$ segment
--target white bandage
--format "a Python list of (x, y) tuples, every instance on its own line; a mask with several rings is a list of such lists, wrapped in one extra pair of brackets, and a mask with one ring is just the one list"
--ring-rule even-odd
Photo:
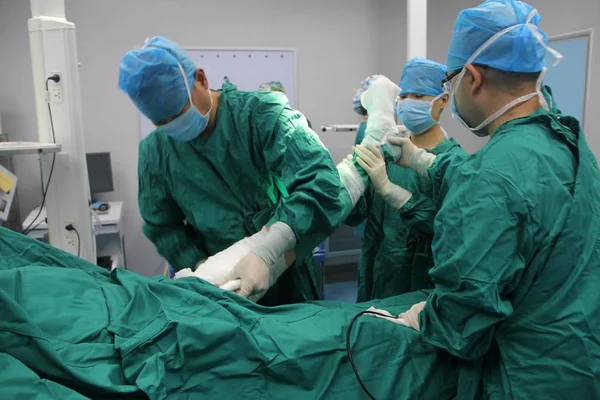
[(343, 161), (337, 165), (338, 172), (340, 177), (340, 181), (346, 190), (351, 200), (353, 207), (357, 204), (359, 200), (364, 193), (366, 189), (363, 179), (353, 163), (348, 161)]

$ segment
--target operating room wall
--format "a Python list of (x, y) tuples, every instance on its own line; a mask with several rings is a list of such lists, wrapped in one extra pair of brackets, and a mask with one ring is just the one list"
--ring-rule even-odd
[[(596, 134), (597, 128), (600, 124), (600, 113), (594, 112), (596, 104), (600, 104), (600, 81), (597, 77), (596, 71), (600, 71), (600, 16), (600, 0), (574, 0), (567, 2), (556, 0), (530, 0), (527, 2), (537, 8), (542, 18), (541, 27), (551, 36), (574, 32), (589, 29), (595, 29), (592, 52), (592, 67), (591, 80), (588, 85), (589, 93), (586, 106), (585, 126), (586, 138), (596, 156), (600, 156), (600, 137)], [(480, 4), (481, 0), (429, 0), (428, 7), (428, 57), (445, 63), (447, 50), (449, 45), (454, 21), (460, 11)], [(451, 114), (448, 109), (443, 118), (442, 122), (450, 136), (454, 137), (467, 151), (474, 152), (486, 143), (487, 139), (477, 137), (451, 118)], [(556, 101), (559, 107), (562, 100), (560, 98)]]
[[(137, 203), (137, 148), (139, 140), (139, 116), (133, 105), (117, 88), (118, 64), (122, 55), (149, 36), (164, 35), (183, 45), (217, 47), (281, 47), (297, 49), (297, 75), (298, 107), (316, 127), (329, 124), (359, 123), (351, 107), (351, 96), (362, 79), (375, 71), (388, 74), (397, 80), (404, 57), (405, 0), (258, 0), (254, 1), (240, 0), (199, 1), (193, 0), (66, 0), (66, 18), (76, 24), (79, 57), (81, 64), (81, 81), (86, 152), (109, 151), (112, 155), (115, 191), (102, 196), (102, 200), (121, 200), (125, 202), (124, 217), (125, 242), (129, 269), (149, 275), (162, 272), (163, 265), (153, 246), (143, 235)], [(5, 78), (0, 94), (0, 108), (4, 124), (14, 140), (37, 140), (27, 25), (30, 14), (29, 2), (24, 0), (2, 0), (0, 4), (0, 43), (4, 56), (0, 58), (0, 68)], [(16, 160), (16, 171), (19, 178), (19, 207), (23, 219), (41, 199), (39, 173), (35, 156), (18, 156)], [(352, 134), (320, 134), (337, 162), (349, 151), (354, 139)]]

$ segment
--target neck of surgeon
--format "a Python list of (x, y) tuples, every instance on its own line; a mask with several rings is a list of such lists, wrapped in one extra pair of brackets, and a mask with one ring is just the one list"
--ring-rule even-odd
[(446, 139), (445, 133), (439, 123), (420, 135), (412, 135), (411, 140), (417, 147), (422, 148), (427, 150), (431, 150), (435, 148), (441, 142)]
[(540, 90), (544, 73), (518, 73), (502, 71), (491, 68), (483, 68), (470, 65), (466, 67), (469, 71), (467, 82), (467, 88), (471, 90), (470, 98), (474, 115), (480, 114), (480, 122), (492, 118), (485, 130), (489, 136), (493, 135), (501, 125), (509, 121), (527, 116), (535, 112), (541, 107)]
[[(491, 122), (487, 129), (489, 136), (493, 136), (493, 135), (501, 125), (512, 120), (525, 117), (537, 111), (541, 106), (539, 97), (536, 96), (523, 103), (517, 105), (495, 120)], [(516, 97), (510, 98), (503, 104), (506, 104), (511, 101)], [(502, 107), (503, 105), (502, 103), (498, 104), (498, 109)], [(534, 91), (535, 87), (531, 90)], [(490, 114), (494, 113), (492, 111)]]
[(216, 125), (216, 121), (217, 111), (219, 107), (220, 101), (220, 93), (215, 91), (210, 91), (210, 94), (212, 98), (212, 106), (210, 112), (210, 117), (209, 121), (207, 125), (206, 132), (207, 134), (211, 134), (213, 131)]

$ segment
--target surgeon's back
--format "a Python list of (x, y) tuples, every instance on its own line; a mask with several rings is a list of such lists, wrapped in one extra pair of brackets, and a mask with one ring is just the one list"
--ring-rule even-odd
[[(517, 181), (524, 189), (525, 197), (531, 200), (530, 243), (526, 245), (527, 265), (512, 296), (513, 314), (496, 331), (496, 343), (486, 360), (484, 371), (492, 376), (506, 376), (512, 388), (519, 388), (512, 396), (522, 398), (539, 398), (540, 394), (546, 394), (545, 398), (599, 398), (600, 392), (600, 271), (600, 183), (596, 161), (579, 130), (577, 121), (568, 117), (561, 117), (580, 137), (566, 137), (568, 144), (563, 142), (561, 137), (551, 137), (536, 125), (532, 137), (525, 131), (519, 140), (523, 145), (522, 150), (537, 149), (529, 153), (530, 159), (528, 167), (534, 172), (517, 175)], [(491, 379), (485, 394), (490, 395), (497, 391), (504, 392), (507, 388)], [(537, 178), (532, 183), (518, 178)]]
[(460, 374), (458, 398), (513, 398), (517, 399), (554, 398), (600, 399), (600, 177), (597, 164), (575, 119), (540, 110), (532, 115), (504, 124), (481, 151), (470, 158), (455, 174), (445, 201), (436, 221), (436, 237), (443, 238), (434, 243), (436, 266), (430, 273), (437, 287), (429, 301), (433, 305), (422, 320), (422, 333), (427, 340), (470, 362), (464, 364)]

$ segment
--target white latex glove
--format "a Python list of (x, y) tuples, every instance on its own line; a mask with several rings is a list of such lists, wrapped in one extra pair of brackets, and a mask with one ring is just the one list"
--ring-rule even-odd
[(377, 193), (383, 197), (386, 202), (397, 209), (403, 207), (411, 198), (412, 194), (401, 187), (392, 183), (388, 177), (385, 160), (380, 150), (372, 145), (368, 144), (365, 146), (361, 145), (355, 146), (355, 151), (358, 156), (357, 162), (368, 174)]
[(437, 155), (435, 155), (415, 146), (409, 138), (395, 137), (389, 137), (388, 140), (390, 144), (402, 147), (401, 158), (395, 163), (398, 165), (405, 168), (411, 168), (421, 176), (427, 177), (427, 170), (433, 163)]
[(253, 250), (241, 259), (227, 275), (215, 284), (220, 287), (230, 281), (241, 280), (241, 288), (235, 292), (243, 297), (247, 297), (254, 301), (258, 301), (275, 282), (288, 267), (285, 261), (284, 253), (289, 250), (293, 249), (296, 243), (295, 235), (289, 226), (278, 221), (269, 228), (265, 228), (266, 234), (257, 240), (257, 245)]
[(377, 78), (361, 96), (361, 104), (367, 110), (369, 117), (365, 134), (372, 137), (378, 141), (382, 140), (384, 136), (391, 133), (398, 134), (398, 128), (395, 119), (395, 112), (394, 110), (395, 102), (401, 91), (399, 87), (386, 77), (382, 75)]
[[(369, 314), (379, 318), (386, 319), (397, 324), (405, 326), (408, 326), (404, 320), (404, 319), (398, 317), (394, 317), (392, 314), (385, 310), (375, 309), (377, 308), (371, 307), (366, 311), (377, 313), (378, 314)], [(382, 314), (386, 316), (378, 315)]]
[(424, 301), (413, 305), (406, 313), (402, 313), (397, 317), (404, 320), (407, 325), (420, 332), (419, 319), (419, 315), (422, 310), (427, 303)]
[(221, 281), (217, 283), (217, 286), (222, 286), (229, 282), (240, 279), (241, 283), (240, 289), (235, 291), (236, 294), (256, 302), (262, 298), (268, 289), (272, 286), (287, 267), (283, 256), (271, 267), (257, 255), (251, 252), (241, 260), (227, 276)]
[(268, 234), (267, 230), (264, 229), (249, 237), (243, 238), (229, 247), (219, 252), (205, 260), (199, 261), (193, 270), (188, 268), (180, 271), (175, 275), (175, 279), (178, 279), (190, 276), (194, 276), (204, 280), (214, 285), (218, 282), (222, 281), (224, 277), (228, 275), (238, 263), (242, 259), (257, 247), (261, 243), (263, 242)]

